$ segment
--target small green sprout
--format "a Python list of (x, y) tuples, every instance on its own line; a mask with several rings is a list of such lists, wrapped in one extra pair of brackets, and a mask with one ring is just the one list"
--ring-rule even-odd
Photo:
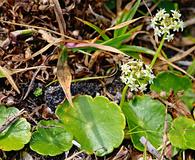
[(36, 97), (40, 96), (44, 93), (43, 92), (42, 88), (38, 87), (37, 87), (33, 93)]

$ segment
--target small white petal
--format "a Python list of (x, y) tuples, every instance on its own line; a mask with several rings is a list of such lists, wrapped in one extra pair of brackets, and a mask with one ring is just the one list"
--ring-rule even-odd
[(181, 16), (181, 15), (178, 11), (174, 10), (171, 10), (172, 14), (172, 16), (174, 19), (178, 19), (179, 20)]
[(168, 42), (174, 39), (174, 34), (169, 34), (165, 37), (165, 41), (166, 39)]
[(161, 30), (157, 27), (155, 27), (154, 30), (154, 35), (158, 35), (156, 36), (161, 37), (162, 33), (163, 34)]
[(147, 87), (146, 89), (147, 84), (141, 84), (139, 88), (139, 90), (143, 92), (143, 91), (147, 89)]

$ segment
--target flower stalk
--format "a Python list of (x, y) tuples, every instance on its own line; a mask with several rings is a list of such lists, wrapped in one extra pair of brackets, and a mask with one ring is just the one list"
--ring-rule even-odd
[(154, 56), (150, 65), (151, 70), (152, 69), (156, 61), (159, 56), (161, 50), (163, 46), (165, 40), (166, 34), (164, 34), (163, 38), (162, 38), (159, 46)]
[(151, 26), (154, 30), (154, 35), (159, 37), (163, 36), (159, 46), (156, 52), (150, 65), (151, 70), (152, 69), (159, 55), (163, 45), (166, 39), (168, 42), (174, 39), (174, 32), (179, 31), (180, 28), (182, 32), (184, 27), (184, 22), (180, 19), (181, 15), (178, 11), (174, 10), (171, 10), (171, 14), (168, 13), (164, 10), (166, 9), (160, 9), (157, 13), (151, 20)]

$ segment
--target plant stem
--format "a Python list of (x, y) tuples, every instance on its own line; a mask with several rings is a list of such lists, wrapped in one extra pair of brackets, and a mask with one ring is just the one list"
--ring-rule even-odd
[(150, 65), (150, 68), (153, 68), (154, 64), (155, 64), (156, 60), (157, 59), (159, 55), (165, 40), (165, 38), (167, 34), (164, 34), (164, 35), (157, 50), (154, 56)]
[(120, 103), (120, 107), (122, 108), (124, 104), (125, 100), (126, 93), (128, 88), (128, 87), (127, 83), (126, 86), (123, 88), (122, 95)]

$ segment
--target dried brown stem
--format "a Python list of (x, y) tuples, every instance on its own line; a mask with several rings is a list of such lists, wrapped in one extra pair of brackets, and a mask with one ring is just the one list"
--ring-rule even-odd
[(51, 3), (54, 4), (54, 10), (56, 17), (59, 27), (60, 33), (64, 35), (66, 32), (66, 24), (62, 13), (62, 9), (61, 8), (58, 0), (51, 0)]

